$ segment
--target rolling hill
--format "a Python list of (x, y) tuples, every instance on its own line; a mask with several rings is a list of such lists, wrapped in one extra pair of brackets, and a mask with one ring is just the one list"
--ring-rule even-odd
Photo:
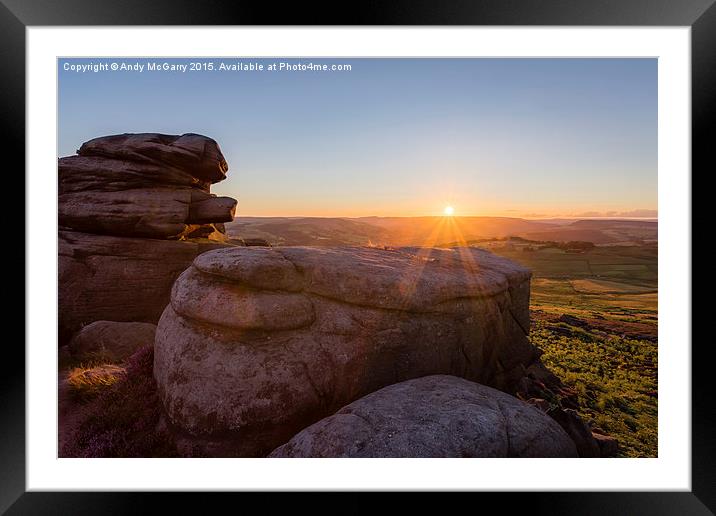
[(534, 221), (517, 218), (499, 217), (371, 217), (349, 218), (293, 217), (238, 217), (234, 222), (226, 224), (228, 235), (233, 238), (261, 238), (274, 245), (340, 246), (345, 245), (428, 246), (451, 244), (466, 245), (484, 239), (504, 238), (514, 236), (532, 240), (565, 242), (578, 240), (602, 244), (637, 243), (657, 240), (657, 221), (607, 220), (578, 220), (566, 223), (555, 224), (547, 221)]

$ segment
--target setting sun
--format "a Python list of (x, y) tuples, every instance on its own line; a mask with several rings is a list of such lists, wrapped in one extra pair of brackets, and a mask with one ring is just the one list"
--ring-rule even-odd
[(454, 213), (454, 208), (451, 206), (446, 206), (444, 209), (444, 214), (447, 216), (452, 216)]

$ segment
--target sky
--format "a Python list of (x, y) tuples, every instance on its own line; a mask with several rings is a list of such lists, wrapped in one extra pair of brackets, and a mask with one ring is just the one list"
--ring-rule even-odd
[[(455, 215), (539, 218), (592, 216), (657, 217), (657, 59), (337, 59), (273, 59), (231, 58), (169, 59), (58, 59), (58, 156), (72, 155), (83, 142), (98, 136), (125, 132), (200, 133), (217, 140), (229, 165), (228, 179), (212, 186), (212, 192), (238, 199), (237, 216), (413, 216), (442, 214), (445, 206), (453, 206)], [(328, 65), (329, 70), (281, 70), (281, 64)], [(263, 70), (219, 70), (220, 65), (263, 64)], [(188, 66), (185, 70), (148, 70), (148, 63)], [(122, 70), (122, 65), (143, 65), (143, 70)]]

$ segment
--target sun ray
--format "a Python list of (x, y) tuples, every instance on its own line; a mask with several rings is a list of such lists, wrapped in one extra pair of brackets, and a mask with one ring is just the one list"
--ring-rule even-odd
[(405, 276), (404, 281), (401, 281), (401, 293), (403, 301), (403, 307), (407, 306), (417, 291), (418, 283), (422, 275), (423, 270), (429, 261), (434, 250), (433, 249), (441, 232), (446, 222), (446, 218), (440, 218), (437, 222), (432, 230), (418, 248), (414, 259), (418, 262), (415, 266), (410, 268), (410, 276)]

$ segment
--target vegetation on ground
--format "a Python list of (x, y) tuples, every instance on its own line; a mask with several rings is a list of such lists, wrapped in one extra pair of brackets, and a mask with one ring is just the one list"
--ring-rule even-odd
[(126, 363), (126, 373), (109, 385), (103, 385), (98, 395), (74, 410), (78, 420), (74, 427), (73, 434), (60, 451), (60, 456), (69, 457), (176, 457), (178, 454), (174, 438), (162, 425), (162, 409), (152, 372), (153, 356), (153, 346), (148, 346), (136, 352)]
[(657, 392), (657, 344), (648, 340), (632, 339), (602, 332), (596, 332), (562, 323), (555, 325), (536, 319), (531, 330), (531, 341), (544, 351), (542, 360), (562, 381), (577, 393), (579, 404), (578, 411), (585, 421), (616, 438), (619, 444), (619, 455), (626, 457), (657, 457), (657, 434), (658, 397)]
[(658, 359), (657, 258), (655, 245), (631, 246), (599, 246), (577, 255), (553, 247), (525, 253), (518, 246), (501, 244), (489, 246), (493, 252), (507, 257), (532, 269), (531, 305), (532, 325), (530, 334), (532, 342), (543, 350), (542, 360), (565, 384), (577, 392), (581, 416), (590, 424), (618, 440), (621, 457), (656, 457), (658, 453), (657, 425), (658, 405), (657, 372)]

